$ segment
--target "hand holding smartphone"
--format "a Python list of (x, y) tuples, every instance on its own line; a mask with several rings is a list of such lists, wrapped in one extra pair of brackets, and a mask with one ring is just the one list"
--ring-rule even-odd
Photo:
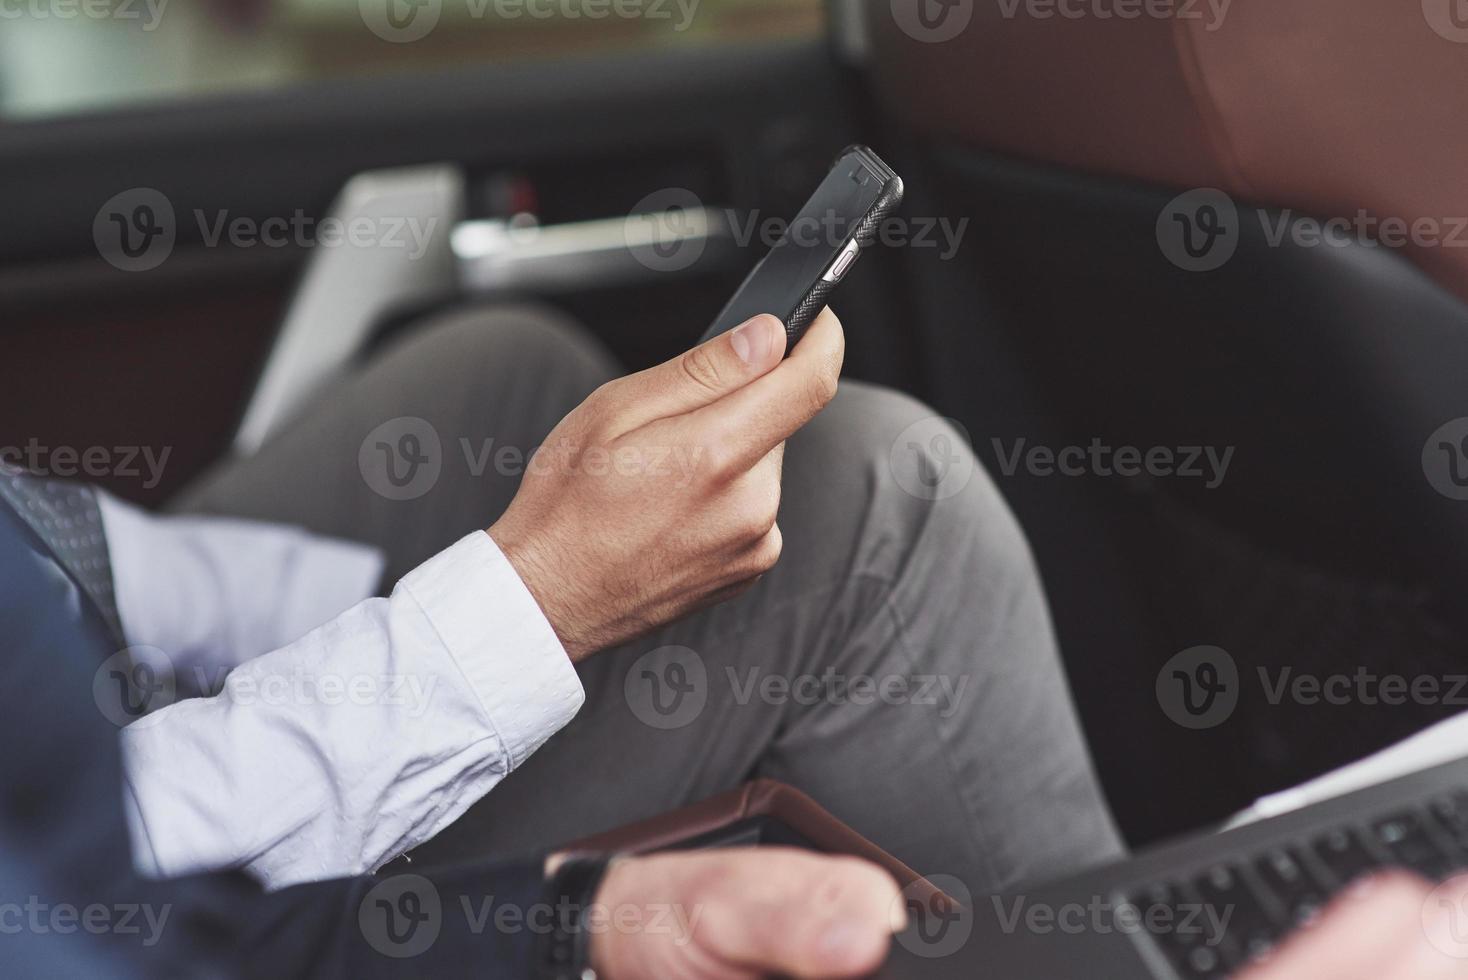
[(903, 181), (869, 148), (858, 145), (846, 149), (769, 253), (760, 260), (700, 339), (700, 344), (764, 312), (775, 315), (786, 325), (788, 355), (865, 247), (872, 243), (878, 226), (901, 202)]

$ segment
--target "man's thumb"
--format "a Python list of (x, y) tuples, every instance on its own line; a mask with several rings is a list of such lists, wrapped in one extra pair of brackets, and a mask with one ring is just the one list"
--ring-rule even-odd
[(679, 356), (629, 378), (628, 411), (636, 416), (629, 428), (660, 418), (683, 414), (707, 405), (743, 387), (777, 366), (783, 358), (786, 341), (784, 326), (776, 316), (762, 313), (735, 328), (683, 353)]

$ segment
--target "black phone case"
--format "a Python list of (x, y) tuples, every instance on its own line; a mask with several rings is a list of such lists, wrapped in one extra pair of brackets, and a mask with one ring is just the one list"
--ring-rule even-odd
[[(843, 242), (843, 246), (853, 239), (857, 241), (859, 250), (839, 280), (831, 281), (819, 276), (784, 320), (787, 337), (786, 356), (788, 357), (815, 317), (826, 304), (829, 297), (850, 272), (851, 267), (874, 240), (878, 227), (900, 204), (903, 193), (903, 182), (875, 153), (865, 146), (853, 145), (842, 151), (833, 163), (834, 170), (849, 156), (855, 156), (884, 183), (880, 193), (850, 236)], [(701, 339), (700, 344), (737, 325), (737, 322), (726, 322), (729, 311), (737, 305), (748, 287), (758, 277), (765, 262), (763, 258), (750, 273)], [(841, 252), (837, 249), (831, 261)]]

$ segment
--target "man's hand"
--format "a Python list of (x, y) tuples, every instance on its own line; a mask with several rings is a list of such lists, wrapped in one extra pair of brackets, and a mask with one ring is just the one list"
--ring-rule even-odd
[(698, 608), (735, 595), (772, 567), (781, 553), (781, 535), (777, 523), (783, 443), (833, 398), (845, 350), (840, 323), (828, 309), (817, 318), (789, 359), (783, 360), (786, 334), (777, 317), (764, 315), (654, 368), (605, 384), (561, 421), (532, 459), (515, 499), (489, 532), (534, 595), (573, 661), (641, 634)]
[(794, 849), (760, 848), (669, 854), (627, 859), (612, 866), (595, 899), (605, 909), (604, 922), (647, 923), (649, 928), (607, 928), (592, 934), (590, 958), (598, 977), (613, 980), (678, 977), (693, 980), (734, 980), (774, 974), (792, 977), (853, 977), (868, 974), (884, 961), (893, 931), (906, 925), (897, 885), (884, 871), (860, 859), (820, 856)]
[(1468, 936), (1463, 933), (1468, 921), (1468, 878), (1458, 878), (1438, 889), (1406, 873), (1394, 872), (1360, 882), (1329, 907), (1315, 923), (1300, 930), (1271, 957), (1242, 976), (1242, 980), (1468, 980)]

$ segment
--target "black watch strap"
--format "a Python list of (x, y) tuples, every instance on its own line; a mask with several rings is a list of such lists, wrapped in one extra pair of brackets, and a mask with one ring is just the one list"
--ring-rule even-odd
[(550, 909), (550, 928), (537, 934), (533, 962), (533, 980), (596, 980), (589, 962), (591, 933), (587, 923), (587, 913), (594, 901), (601, 883), (614, 859), (610, 855), (573, 856), (564, 860), (547, 882), (544, 897)]

